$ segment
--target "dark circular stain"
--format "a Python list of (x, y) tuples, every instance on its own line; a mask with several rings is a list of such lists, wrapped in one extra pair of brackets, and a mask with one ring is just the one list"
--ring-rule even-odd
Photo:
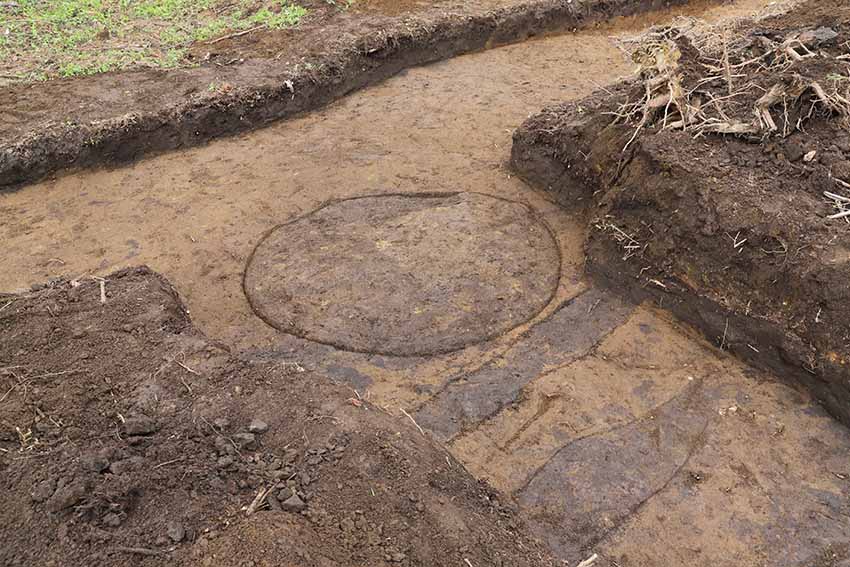
[(271, 231), (256, 248), (246, 268), (244, 288), (253, 309), (267, 323), (284, 332), (351, 351), (404, 356), (445, 353), (498, 336), (535, 316), (550, 300), (559, 282), (560, 260), (557, 244), (549, 229), (527, 205), (475, 193), (460, 193), (418, 196), (392, 195), (364, 197), (334, 202)]

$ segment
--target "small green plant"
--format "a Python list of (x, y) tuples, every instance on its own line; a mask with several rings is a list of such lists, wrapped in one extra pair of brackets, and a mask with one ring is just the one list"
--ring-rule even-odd
[(279, 29), (297, 26), (308, 13), (305, 8), (288, 0), (254, 0), (19, 0), (15, 11), (3, 11), (0, 32), (0, 71), (5, 77), (28, 81), (58, 76), (75, 77), (135, 66), (149, 66), (171, 68), (190, 64), (186, 57), (190, 45), (197, 41), (208, 41), (232, 33), (257, 28)]

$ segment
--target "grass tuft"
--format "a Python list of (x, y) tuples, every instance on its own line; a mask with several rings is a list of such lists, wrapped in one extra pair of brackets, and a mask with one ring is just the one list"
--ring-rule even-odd
[(296, 27), (307, 14), (306, 9), (287, 0), (46, 0), (18, 0), (0, 6), (0, 75), (3, 79), (28, 82), (56, 77), (71, 77), (88, 75), (133, 67), (149, 67), (172, 68), (189, 64), (186, 58), (187, 47), (196, 41), (206, 41), (232, 33), (257, 27), (279, 29)]

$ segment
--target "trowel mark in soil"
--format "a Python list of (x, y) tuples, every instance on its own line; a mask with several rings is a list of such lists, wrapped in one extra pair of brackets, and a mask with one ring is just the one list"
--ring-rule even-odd
[(551, 231), (530, 207), (520, 203), (474, 193), (389, 195), (355, 198), (331, 203), (307, 215), (273, 229), (258, 246), (248, 263), (243, 287), (255, 312), (270, 325), (284, 332), (351, 351), (407, 356), (449, 352), (499, 335), (533, 318), (548, 304), (558, 285), (560, 270), (559, 248)]

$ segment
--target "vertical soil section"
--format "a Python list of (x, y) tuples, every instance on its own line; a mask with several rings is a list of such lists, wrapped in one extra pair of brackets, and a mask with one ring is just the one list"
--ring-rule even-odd
[[(843, 213), (850, 201), (850, 140), (846, 86), (834, 79), (847, 68), (844, 44), (850, 35), (850, 14), (843, 3), (817, 2), (755, 24), (731, 40), (726, 53), (740, 76), (732, 83), (712, 74), (717, 47), (670, 32), (644, 49), (673, 54), (663, 67), (645, 66), (641, 81), (618, 86), (584, 101), (552, 107), (527, 121), (514, 136), (512, 166), (531, 183), (549, 189), (563, 205), (585, 204), (591, 227), (587, 243), (588, 267), (600, 280), (641, 300), (651, 298), (701, 330), (715, 344), (810, 389), (841, 420), (850, 424), (850, 335), (847, 331), (848, 310), (847, 262), (850, 239)], [(688, 98), (674, 99), (665, 91), (667, 83), (688, 93)]]

